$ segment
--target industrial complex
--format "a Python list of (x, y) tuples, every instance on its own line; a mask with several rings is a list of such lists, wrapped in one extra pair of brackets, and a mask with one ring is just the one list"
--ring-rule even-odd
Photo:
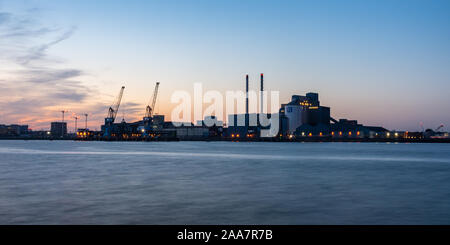
[[(100, 131), (93, 131), (88, 129), (87, 124), (88, 115), (85, 113), (85, 128), (78, 128), (77, 124), (79, 117), (75, 118), (76, 133), (70, 135), (67, 130), (67, 124), (64, 120), (64, 111), (62, 111), (62, 121), (51, 123), (50, 131), (29, 131), (27, 125), (0, 125), (0, 139), (7, 139), (21, 138), (28, 139), (65, 139), (88, 140), (121, 141), (166, 141), (189, 140), (220, 140), (243, 141), (381, 141), (416, 142), (426, 141), (435, 142), (449, 142), (450, 138), (448, 132), (441, 132), (443, 125), (434, 130), (428, 129), (421, 132), (395, 131), (390, 131), (382, 127), (361, 125), (356, 120), (340, 119), (336, 120), (331, 115), (331, 108), (320, 104), (319, 94), (310, 92), (305, 95), (293, 95), (291, 101), (280, 106), (278, 113), (263, 114), (264, 75), (262, 73), (260, 79), (260, 101), (261, 107), (259, 113), (249, 113), (249, 76), (247, 75), (245, 80), (246, 94), (246, 109), (245, 114), (236, 114), (228, 115), (228, 125), (211, 115), (205, 117), (204, 121), (197, 121), (195, 125), (191, 122), (180, 125), (165, 120), (165, 115), (155, 115), (154, 110), (157, 100), (160, 83), (156, 83), (152, 98), (146, 108), (146, 112), (140, 121), (128, 123), (124, 120), (117, 122), (117, 116), (125, 89), (125, 87), (121, 88), (117, 97), (111, 106), (107, 109), (107, 115)], [(267, 124), (263, 124), (262, 120), (278, 120), (277, 132), (269, 138), (261, 134), (267, 128)], [(240, 119), (242, 123), (237, 123)]]

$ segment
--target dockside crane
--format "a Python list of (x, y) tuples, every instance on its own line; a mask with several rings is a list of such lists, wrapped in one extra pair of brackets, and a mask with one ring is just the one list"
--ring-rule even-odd
[(121, 102), (123, 95), (125, 87), (123, 86), (120, 91), (118, 96), (115, 100), (113, 104), (109, 107), (108, 111), (108, 115), (105, 119), (104, 132), (104, 136), (108, 137), (111, 136), (112, 128), (113, 130), (113, 125), (115, 121)]
[(125, 87), (123, 86), (120, 91), (118, 96), (114, 102), (109, 108), (108, 111), (108, 115), (106, 119), (105, 117), (105, 125), (109, 125), (113, 124), (115, 120), (120, 106), (124, 91)]
[(153, 116), (155, 107), (156, 106), (157, 98), (159, 90), (160, 83), (158, 81), (155, 86), (155, 87), (152, 100), (151, 101), (151, 105), (149, 102), (149, 104), (146, 108), (146, 113), (144, 118), (144, 122), (147, 124), (150, 122)]

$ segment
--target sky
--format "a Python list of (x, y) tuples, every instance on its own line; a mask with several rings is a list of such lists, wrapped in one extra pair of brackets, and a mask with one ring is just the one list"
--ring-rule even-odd
[(61, 111), (65, 109), (69, 127), (73, 131), (74, 116), (89, 113), (89, 128), (99, 129), (122, 85), (127, 86), (118, 118), (133, 121), (142, 118), (157, 81), (161, 83), (156, 112), (170, 118), (171, 110), (177, 105), (170, 103), (171, 94), (177, 90), (193, 91), (193, 83), (202, 83), (204, 90), (244, 90), (245, 74), (250, 74), (250, 89), (259, 89), (258, 74), (265, 73), (265, 89), (280, 92), (280, 103), (287, 103), (292, 95), (318, 91), (322, 105), (331, 107), (332, 117), (354, 119), (367, 125), (382, 126), (392, 130), (419, 131), (421, 122), (427, 128), (436, 128), (443, 123), (448, 132), (450, 123), (450, 1), (386, 0), (273, 1), (257, 0), (174, 1), (128, 0), (76, 0), (0, 0), (0, 124), (20, 123), (29, 125), (33, 130), (48, 129), (51, 121), (61, 120)]

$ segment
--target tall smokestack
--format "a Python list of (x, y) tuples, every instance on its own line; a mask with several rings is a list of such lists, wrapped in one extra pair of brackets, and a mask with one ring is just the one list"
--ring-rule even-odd
[(247, 73), (246, 78), (246, 115), (250, 114), (249, 113), (249, 76)]
[(263, 93), (264, 91), (264, 75), (265, 74), (261, 73), (261, 92), (260, 96), (261, 96), (260, 100), (261, 104), (261, 108), (260, 113), (264, 113), (263, 109), (264, 109)]

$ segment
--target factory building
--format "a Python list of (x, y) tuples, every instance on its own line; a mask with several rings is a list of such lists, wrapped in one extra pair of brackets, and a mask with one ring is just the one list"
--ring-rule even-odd
[[(224, 129), (224, 135), (228, 138), (248, 138), (250, 139), (262, 137), (263, 131), (261, 130), (270, 130), (272, 126), (276, 123), (278, 123), (278, 128), (278, 132), (269, 132), (272, 134), (277, 135), (280, 137), (288, 137), (288, 119), (284, 114), (281, 109), (279, 114), (258, 114), (254, 113), (250, 114), (237, 114), (229, 115), (228, 124), (228, 128)], [(278, 116), (278, 122), (273, 122), (275, 121)], [(264, 115), (263, 118), (259, 116)]]
[(223, 127), (223, 121), (219, 121), (217, 117), (215, 116), (207, 116), (203, 119), (205, 120), (197, 121), (196, 127), (197, 126), (202, 126), (219, 127)]
[(320, 124), (314, 126), (309, 124), (303, 124), (302, 126), (298, 127), (294, 134), (297, 137), (315, 137), (320, 136), (318, 137), (330, 136), (331, 132), (330, 125)]
[(133, 130), (133, 125), (125, 122), (123, 119), (121, 123), (109, 123), (101, 126), (102, 133), (103, 132), (107, 132), (107, 136), (109, 137), (118, 138), (126, 138), (133, 133), (133, 131), (137, 131), (137, 129), (135, 126), (135, 130)]
[(53, 137), (63, 137), (67, 135), (67, 123), (65, 122), (51, 122), (51, 128), (50, 132)]
[(334, 138), (389, 138), (390, 134), (389, 130), (381, 127), (365, 126), (359, 123), (355, 120), (340, 119), (339, 121), (331, 125), (331, 136)]
[(178, 139), (183, 140), (193, 140), (197, 139), (200, 140), (209, 137), (209, 127), (197, 126), (189, 127), (183, 126), (181, 127), (177, 127), (175, 128), (176, 134), (175, 134)]
[(224, 125), (223, 121), (219, 121), (217, 117), (215, 116), (206, 116), (203, 121), (198, 121), (196, 126), (199, 127), (207, 128), (209, 132), (207, 137), (210, 138), (217, 138), (223, 136), (224, 128), (223, 130), (223, 125)]
[(182, 123), (181, 127), (177, 122), (176, 126), (173, 122), (164, 122), (162, 127), (164, 128), (157, 132), (161, 132), (170, 133), (174, 138), (181, 140), (199, 140), (207, 138), (211, 136), (218, 135), (218, 127), (195, 126), (191, 123)]
[[(269, 130), (274, 123), (277, 123), (279, 126), (279, 132), (270, 132), (271, 134), (273, 133), (282, 137), (288, 135), (288, 120), (283, 109), (280, 109), (279, 114), (273, 114), (279, 117), (278, 122), (274, 122), (275, 118), (272, 114), (268, 114), (264, 112), (264, 98), (263, 94), (264, 90), (264, 74), (260, 74), (260, 109), (259, 113), (249, 113), (249, 75), (246, 76), (246, 110), (245, 114), (233, 114), (228, 116), (228, 128), (224, 129), (224, 136), (228, 138), (237, 139), (247, 138), (250, 139), (255, 138), (259, 138), (264, 131), (261, 130)], [(262, 121), (266, 120), (267, 122)]]
[(386, 129), (381, 127), (365, 126), (359, 123), (355, 120), (340, 119), (339, 121), (332, 119), (334, 123), (326, 125), (322, 123), (320, 123), (314, 126), (309, 124), (305, 124), (296, 129), (295, 135), (298, 137), (330, 137), (334, 139), (357, 138), (386, 138), (395, 137), (396, 134), (390, 132)]
[(390, 134), (389, 131), (381, 127), (374, 127), (361, 125), (355, 120), (340, 119), (339, 122), (330, 117), (331, 111), (329, 107), (320, 106), (319, 95), (316, 93), (307, 93), (306, 96), (294, 95), (289, 103), (282, 106), (280, 113), (284, 113), (284, 114), (288, 121), (287, 132), (300, 138), (305, 137), (321, 137), (344, 138), (389, 138)]
[(259, 114), (254, 113), (250, 114), (249, 113), (245, 114), (234, 114), (228, 116), (228, 127), (226, 131), (226, 136), (230, 138), (252, 138), (259, 137), (260, 133), (260, 127), (258, 127), (259, 123)]
[(319, 95), (316, 93), (307, 93), (306, 96), (294, 95), (289, 103), (282, 106), (281, 110), (284, 114), (288, 121), (288, 134), (294, 134), (300, 126), (305, 125), (309, 126), (313, 126), (322, 125), (324, 128), (330, 124), (330, 108), (328, 107), (320, 106)]
[(146, 119), (135, 123), (134, 124), (135, 130), (131, 130), (136, 133), (141, 133), (145, 135), (149, 133), (149, 132), (161, 130), (164, 128), (165, 119), (165, 115), (155, 115), (150, 118), (144, 118)]

